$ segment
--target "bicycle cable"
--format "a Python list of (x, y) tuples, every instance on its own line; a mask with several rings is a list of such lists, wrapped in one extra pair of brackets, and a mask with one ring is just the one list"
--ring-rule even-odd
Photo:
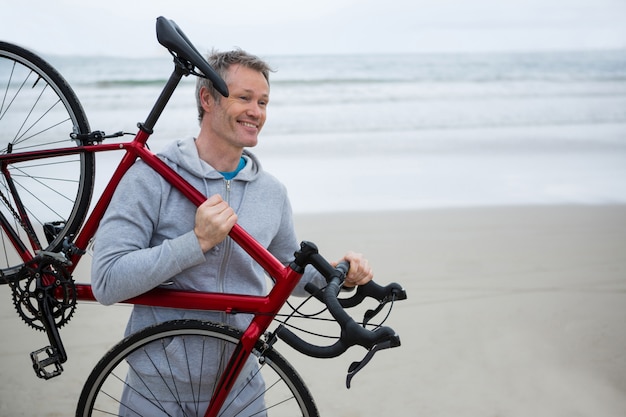
[(2, 190), (0, 190), (0, 198), (3, 202), (5, 206), (11, 213), (14, 218), (28, 235), (32, 242), (36, 242), (40, 247), (41, 245), (39, 239), (31, 228), (26, 224), (23, 221), (19, 215), (13, 207), (10, 202), (7, 198)]
[[(335, 318), (322, 317), (318, 317), (322, 314), (328, 311), (327, 306), (315, 313), (305, 313), (301, 311), (302, 307), (315, 297), (314, 295), (309, 295), (296, 307), (288, 301), (286, 303), (292, 311), (288, 314), (284, 313), (275, 315), (275, 321), (290, 328), (306, 334), (322, 338), (337, 340), (341, 337), (311, 331), (289, 322), (292, 319), (314, 320), (328, 322), (336, 322)], [(380, 303), (377, 309), (367, 311), (363, 320), (356, 323), (365, 328), (369, 326), (372, 331), (382, 327), (389, 317), (395, 303), (396, 297), (393, 295), (388, 303)], [(389, 304), (386, 314), (379, 323), (371, 324), (368, 322), (377, 314), (381, 311), (385, 304)], [(277, 317), (285, 318), (279, 320)], [(327, 287), (322, 287), (321, 291)]]

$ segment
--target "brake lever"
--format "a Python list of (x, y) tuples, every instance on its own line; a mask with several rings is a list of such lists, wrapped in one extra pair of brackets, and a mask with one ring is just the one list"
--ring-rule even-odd
[(384, 303), (380, 303), (376, 309), (369, 309), (365, 312), (362, 325), (364, 326), (362, 327), (366, 327), (370, 320), (374, 318), (384, 307), (385, 305)]
[(373, 346), (367, 353), (363, 359), (359, 362), (354, 362), (350, 365), (348, 369), (348, 373), (346, 379), (346, 385), (347, 389), (351, 389), (351, 381), (353, 377), (367, 365), (378, 351), (399, 346), (400, 346), (400, 339), (396, 334), (396, 336)]
[(405, 289), (393, 289), (389, 295), (379, 302), (379, 305), (374, 309), (369, 309), (365, 312), (363, 320), (363, 327), (365, 327), (369, 322), (372, 319), (384, 308), (386, 304), (390, 302), (392, 303), (396, 301), (403, 300), (407, 298)]

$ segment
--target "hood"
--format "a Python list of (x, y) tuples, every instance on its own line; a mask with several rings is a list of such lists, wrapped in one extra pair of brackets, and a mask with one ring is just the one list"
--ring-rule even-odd
[[(195, 138), (189, 137), (171, 143), (158, 154), (163, 158), (199, 178), (216, 179), (223, 179), (222, 175), (210, 165), (204, 161), (200, 159), (195, 144)], [(259, 161), (256, 156), (247, 150), (244, 150), (243, 156), (246, 160), (246, 165), (243, 170), (238, 173), (236, 179), (244, 181), (252, 181), (259, 175), (262, 169)]]

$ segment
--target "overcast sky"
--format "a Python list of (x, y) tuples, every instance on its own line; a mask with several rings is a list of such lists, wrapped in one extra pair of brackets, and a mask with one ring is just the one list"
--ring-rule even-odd
[(626, 48), (626, 0), (311, 0), (307, 1), (287, 0), (201, 0), (0, 0), (2, 19), (0, 26), (0, 39), (14, 42), (48, 54), (155, 55), (161, 51), (154, 34), (155, 17), (162, 15), (175, 20), (202, 52), (212, 48), (227, 49), (237, 46), (259, 55), (331, 53), (498, 51), (617, 48)]

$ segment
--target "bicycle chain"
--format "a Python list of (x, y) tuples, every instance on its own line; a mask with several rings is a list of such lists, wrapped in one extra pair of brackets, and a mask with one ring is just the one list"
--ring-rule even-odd
[(39, 239), (33, 230), (25, 224), (19, 215), (12, 206), (2, 190), (0, 190), (0, 197), (5, 205), (12, 215), (22, 228), (27, 234), (29, 238), (32, 242), (36, 242), (41, 248), (41, 245)]
[(14, 279), (9, 282), (12, 292), (13, 303), (19, 315), (26, 324), (37, 330), (45, 330), (43, 323), (43, 313), (39, 308), (40, 302), (48, 302), (56, 327), (60, 328), (70, 321), (76, 309), (76, 288), (73, 280), (63, 263), (50, 257), (45, 256), (36, 258), (23, 266)]

